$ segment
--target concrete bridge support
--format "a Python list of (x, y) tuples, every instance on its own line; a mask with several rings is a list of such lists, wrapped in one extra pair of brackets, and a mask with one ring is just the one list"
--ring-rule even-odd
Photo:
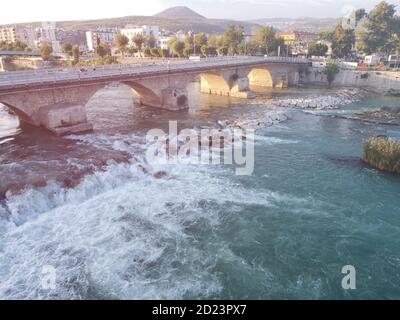
[(201, 92), (203, 93), (224, 96), (228, 96), (247, 99), (250, 98), (255, 98), (255, 94), (250, 90), (249, 83), (249, 79), (245, 70), (239, 73), (237, 69), (235, 70), (229, 70), (224, 72), (218, 73), (203, 73), (200, 75), (201, 87)]

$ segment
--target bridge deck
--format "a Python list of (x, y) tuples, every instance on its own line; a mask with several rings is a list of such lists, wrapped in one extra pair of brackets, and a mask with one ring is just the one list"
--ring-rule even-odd
[(72, 83), (87, 83), (109, 81), (119, 81), (123, 79), (140, 79), (149, 77), (162, 75), (205, 71), (214, 69), (244, 66), (255, 66), (272, 63), (308, 64), (308, 60), (304, 59), (285, 57), (231, 57), (229, 58), (211, 58), (194, 61), (187, 60), (183, 61), (176, 61), (169, 63), (166, 61), (161, 63), (129, 65), (113, 65), (105, 67), (98, 67), (94, 70), (91, 68), (83, 72), (78, 69), (44, 69), (29, 71), (24, 71), (6, 72), (0, 73), (0, 94), (8, 92), (11, 90), (20, 90), (49, 85), (57, 86)]

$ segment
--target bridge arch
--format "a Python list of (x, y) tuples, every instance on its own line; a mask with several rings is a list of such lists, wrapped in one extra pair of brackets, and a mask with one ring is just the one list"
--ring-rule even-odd
[(151, 89), (142, 84), (135, 81), (126, 81), (124, 82), (120, 82), (130, 87), (136, 94), (138, 98), (138, 102), (142, 105), (150, 106), (155, 107), (159, 107), (162, 103), (161, 99), (161, 95), (159, 92), (158, 94)]
[(253, 68), (248, 75), (250, 85), (270, 88), (274, 88), (275, 87), (275, 83), (273, 77), (271, 73), (267, 68), (263, 68), (257, 67), (258, 68)]
[(220, 74), (216, 72), (209, 72), (205, 73), (201, 73), (200, 75), (201, 85), (201, 92), (203, 93), (219, 95), (230, 95), (230, 91), (231, 89), (229, 84), (224, 77)]
[(35, 124), (35, 122), (33, 118), (21, 109), (7, 102), (3, 101), (0, 98), (0, 105), (4, 105), (7, 109), (13, 112), (18, 118), (20, 122), (23, 122), (31, 124)]

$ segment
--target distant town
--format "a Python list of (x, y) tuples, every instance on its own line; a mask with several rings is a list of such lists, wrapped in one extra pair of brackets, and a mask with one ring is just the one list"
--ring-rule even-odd
[[(119, 23), (113, 26), (109, 22), (105, 25), (90, 24), (91, 28), (85, 29), (78, 25), (72, 28), (61, 27), (55, 22), (43, 22), (39, 24), (19, 24), (0, 27), (0, 70), (7, 71), (53, 67), (77, 66), (84, 67), (120, 63), (134, 63), (137, 59), (182, 58), (195, 58), (221, 56), (254, 55), (307, 57), (313, 60), (315, 66), (325, 67), (329, 58), (340, 59), (340, 65), (344, 68), (354, 69), (371, 67), (385, 69), (399, 68), (400, 60), (398, 53), (400, 46), (399, 18), (396, 14), (395, 7), (382, 1), (369, 13), (362, 9), (355, 10), (351, 15), (338, 20), (337, 26), (323, 31), (306, 28), (299, 30), (282, 30), (270, 25), (264, 25), (235, 22), (228, 22), (224, 32), (211, 33), (201, 24), (206, 25), (207, 19), (186, 7), (169, 8), (155, 17), (166, 20), (180, 19), (183, 24), (187, 20), (187, 27), (178, 31), (170, 30), (162, 26), (149, 24), (139, 25), (128, 23), (121, 27)], [(198, 27), (191, 29), (190, 21), (201, 21)], [(288, 27), (279, 20), (279, 27)], [(381, 31), (381, 26), (385, 26), (386, 30)]]

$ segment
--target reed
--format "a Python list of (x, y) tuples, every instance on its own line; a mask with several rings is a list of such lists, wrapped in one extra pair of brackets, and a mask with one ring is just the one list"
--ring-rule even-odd
[(364, 152), (363, 161), (383, 171), (391, 172), (400, 175), (400, 141), (393, 139), (385, 137), (373, 137), (366, 140), (364, 144)]

